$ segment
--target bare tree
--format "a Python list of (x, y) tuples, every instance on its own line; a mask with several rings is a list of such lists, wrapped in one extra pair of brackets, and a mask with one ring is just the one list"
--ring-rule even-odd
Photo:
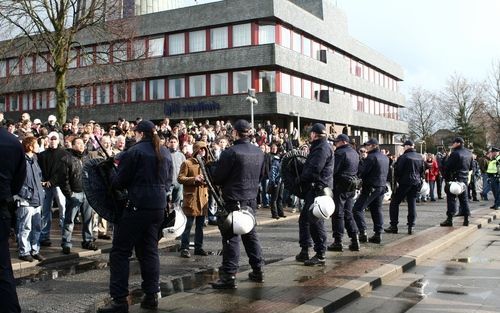
[(410, 136), (412, 139), (429, 140), (430, 136), (437, 130), (437, 127), (441, 119), (440, 112), (436, 109), (438, 101), (435, 95), (431, 92), (420, 87), (410, 90), (410, 98), (403, 118), (408, 122), (410, 131)]
[[(111, 38), (114, 34), (127, 32), (128, 27), (119, 19), (108, 23), (105, 19), (116, 14), (113, 4), (116, 1), (96, 0), (87, 0), (83, 2), (76, 0), (1, 0), (0, 5), (0, 29), (10, 29), (15, 35), (2, 47), (12, 51), (17, 51), (19, 55), (37, 54), (45, 60), (54, 74), (55, 80), (56, 113), (59, 123), (66, 122), (67, 108), (66, 79), (70, 63), (75, 58), (74, 49), (81, 46), (79, 39), (86, 38)], [(85, 3), (85, 6), (80, 7), (80, 3)]]
[(492, 64), (492, 69), (490, 74), (488, 78), (487, 87), (487, 92), (486, 105), (485, 112), (488, 118), (488, 128), (489, 132), (487, 134), (489, 143), (495, 145), (500, 145), (500, 138), (498, 135), (500, 132), (500, 60), (498, 60)]
[(459, 135), (463, 137), (467, 145), (472, 146), (483, 146), (485, 142), (484, 128), (481, 125), (481, 117), (485, 107), (485, 85), (482, 83), (472, 83), (460, 75), (456, 74), (450, 77), (444, 90), (440, 95), (441, 109), (452, 129)]

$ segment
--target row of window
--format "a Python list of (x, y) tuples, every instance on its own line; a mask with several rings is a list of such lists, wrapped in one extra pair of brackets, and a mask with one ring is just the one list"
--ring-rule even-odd
[[(200, 30), (135, 39), (131, 42), (117, 42), (110, 44), (102, 44), (71, 50), (69, 57), (70, 61), (69, 68), (84, 67), (99, 64), (117, 63), (132, 60), (148, 58), (169, 56), (245, 46), (275, 43), (307, 56), (320, 60), (320, 50), (328, 50), (333, 53), (341, 54), (340, 52), (296, 31), (279, 24), (268, 24), (247, 23)], [(0, 60), (0, 78), (12, 75), (20, 75), (45, 72), (49, 70), (47, 62), (50, 62), (50, 55), (38, 55), (20, 58), (13, 58), (6, 60)], [(342, 54), (348, 62), (350, 73), (393, 91), (398, 91), (397, 81), (373, 68)]]

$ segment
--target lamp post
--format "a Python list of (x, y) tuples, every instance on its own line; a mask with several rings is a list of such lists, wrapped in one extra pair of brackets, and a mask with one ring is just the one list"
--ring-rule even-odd
[(297, 116), (297, 129), (299, 133), (299, 138), (300, 136), (300, 113), (297, 111), (291, 111), (290, 114), (292, 116)]
[(255, 96), (255, 89), (248, 89), (248, 95), (246, 98), (246, 102), (247, 100), (250, 104), (251, 108), (251, 121), (252, 129), (254, 129), (254, 113), (253, 106), (258, 104), (258, 101)]

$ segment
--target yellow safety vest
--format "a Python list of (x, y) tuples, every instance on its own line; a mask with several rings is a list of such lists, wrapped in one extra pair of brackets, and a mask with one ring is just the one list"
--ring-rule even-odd
[(489, 174), (497, 174), (497, 162), (499, 162), (499, 157), (497, 156), (496, 158), (490, 161), (489, 161), (486, 173)]

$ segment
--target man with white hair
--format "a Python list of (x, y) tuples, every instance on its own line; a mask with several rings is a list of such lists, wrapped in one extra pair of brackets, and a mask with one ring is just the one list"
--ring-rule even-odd
[(47, 120), (47, 124), (46, 122), (45, 126), (49, 132), (58, 131), (59, 131), (59, 126), (57, 122), (57, 118), (53, 115), (49, 115), (49, 116)]

